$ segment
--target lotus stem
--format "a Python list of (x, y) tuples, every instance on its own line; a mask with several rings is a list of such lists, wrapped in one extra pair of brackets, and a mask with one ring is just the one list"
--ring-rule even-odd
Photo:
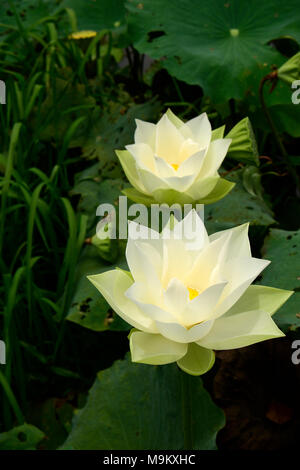
[(191, 404), (190, 387), (190, 383), (191, 377), (187, 373), (180, 371), (181, 381), (182, 406), (183, 431), (184, 445), (184, 450), (193, 450), (192, 427), (192, 421)]

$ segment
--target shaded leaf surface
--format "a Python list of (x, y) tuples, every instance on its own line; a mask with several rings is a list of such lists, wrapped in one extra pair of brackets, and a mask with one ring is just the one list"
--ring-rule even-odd
[(271, 229), (269, 236), (266, 238), (263, 250), (263, 254), (266, 259), (271, 260), (270, 266), (263, 272), (260, 284), (290, 290), (296, 291), (283, 306), (278, 311), (273, 317), (282, 330), (293, 329), (300, 326), (300, 230), (296, 231), (288, 231), (276, 229)]
[[(39, 0), (37, 3), (36, 0), (14, 0), (13, 3), (19, 16), (25, 27), (27, 27), (33, 24), (39, 20), (53, 13), (56, 6), (55, 0)], [(0, 23), (6, 25), (10, 25), (17, 26), (16, 20), (11, 7), (11, 2), (5, 0), (1, 2), (0, 9)]]
[[(183, 431), (181, 401), (181, 372), (176, 365), (152, 366), (131, 363), (129, 357), (125, 360), (115, 362), (111, 368), (100, 372), (90, 392), (86, 406), (75, 416), (71, 433), (64, 445), (63, 449), (95, 449), (128, 450), (151, 449), (183, 449)], [(218, 431), (224, 424), (223, 412), (213, 403), (208, 393), (203, 387), (201, 379), (197, 377), (188, 376), (191, 406), (191, 414), (194, 449), (215, 449), (215, 438)]]
[(192, 2), (188, 0), (178, 0), (172, 4), (172, 8), (163, 0), (128, 0), (127, 5), (130, 12), (129, 23), (136, 47), (141, 51), (157, 59), (164, 57), (163, 64), (171, 74), (188, 83), (202, 86), (205, 92), (217, 102), (231, 98), (241, 98), (247, 93), (257, 92), (258, 80), (269, 72), (272, 64), (280, 66), (284, 59), (268, 42), (283, 35), (292, 35), (296, 39), (300, 38), (298, 25), (300, 14), (296, 0), (284, 4), (278, 0), (263, 2), (259, 0), (251, 0), (244, 2), (237, 0), (226, 2), (219, 0)]
[[(134, 139), (134, 133), (136, 126), (135, 119), (140, 119), (146, 121), (156, 120), (159, 112), (159, 102), (152, 100), (146, 103), (128, 106), (128, 102), (124, 103), (124, 106), (117, 103), (110, 103), (108, 109), (102, 114), (96, 112), (93, 121), (92, 126), (84, 129), (80, 141), (80, 145), (83, 149), (83, 157), (89, 159), (98, 158), (101, 162), (114, 161), (118, 161), (114, 151), (117, 149), (123, 149), (125, 145), (133, 143)], [(128, 99), (124, 95), (123, 100)]]
[(131, 327), (115, 313), (111, 309), (108, 303), (87, 278), (87, 275), (96, 274), (113, 269), (117, 266), (127, 268), (120, 258), (115, 265), (109, 265), (102, 260), (98, 255), (97, 250), (94, 246), (87, 246), (83, 253), (82, 257), (77, 268), (77, 275), (78, 281), (70, 309), (68, 313), (67, 319), (84, 327), (96, 331), (103, 331), (109, 329), (118, 331), (127, 330), (129, 331)]
[(91, 30), (100, 31), (106, 29), (114, 30), (124, 23), (125, 15), (124, 0), (64, 0), (61, 6), (71, 8), (75, 11), (77, 19), (78, 30)]
[(25, 424), (14, 428), (7, 432), (0, 434), (0, 450), (35, 450), (37, 446), (44, 437), (44, 435), (39, 429), (32, 425), (28, 424)]
[(205, 207), (205, 222), (208, 233), (213, 233), (217, 231), (233, 227), (248, 222), (254, 225), (268, 226), (274, 223), (273, 215), (271, 211), (262, 199), (257, 196), (246, 191), (242, 182), (242, 171), (238, 170), (225, 177), (227, 179), (236, 183), (235, 187), (232, 190), (226, 197), (216, 203), (209, 205)]

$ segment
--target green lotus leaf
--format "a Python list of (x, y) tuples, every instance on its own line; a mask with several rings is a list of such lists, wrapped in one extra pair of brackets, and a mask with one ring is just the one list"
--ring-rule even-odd
[(166, 449), (183, 450), (183, 415), (182, 410), (183, 390), (182, 383), (183, 375), (188, 384), (190, 399), (189, 415), (191, 426), (192, 438), (191, 449), (206, 450), (216, 449), (216, 434), (224, 425), (224, 413), (214, 403), (203, 385), (201, 378), (185, 374), (174, 363), (162, 366), (152, 366), (131, 362), (128, 354), (123, 361), (118, 360), (109, 368), (100, 372), (89, 393), (85, 406), (75, 414), (71, 432), (61, 449), (66, 450), (76, 449), (85, 450), (138, 450), (149, 449), (153, 450)]
[(164, 0), (131, 0), (126, 2), (126, 7), (129, 11), (129, 32), (136, 49), (155, 59), (163, 59), (162, 64), (171, 75), (190, 84), (200, 85), (206, 95), (210, 96), (215, 103), (221, 103), (231, 98), (240, 99), (250, 94), (258, 95), (258, 87), (260, 79), (270, 72), (272, 64), (279, 66), (286, 60), (270, 43), (274, 39), (289, 35), (299, 42), (300, 32), (299, 28), (300, 14), (298, 0), (292, 0), (284, 3), (279, 0), (252, 0), (245, 2), (238, 0), (214, 0), (193, 2), (189, 0), (177, 0), (170, 5)]

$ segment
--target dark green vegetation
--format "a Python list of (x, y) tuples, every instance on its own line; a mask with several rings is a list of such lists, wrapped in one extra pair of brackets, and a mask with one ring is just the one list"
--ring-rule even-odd
[[(257, 282), (296, 291), (276, 315), (277, 323), (288, 335), (285, 353), (288, 374), (296, 388), (300, 381), (290, 360), (291, 339), (299, 337), (300, 315), (300, 105), (291, 104), (292, 87), (275, 71), (300, 50), (300, 13), (298, 1), (261, 0), (203, 1), (176, 0), (170, 9), (166, 0), (27, 0), (1, 1), (0, 12), (0, 79), (6, 82), (6, 105), (0, 105), (0, 183), (1, 199), (0, 244), (1, 249), (0, 336), (7, 346), (7, 364), (0, 368), (0, 449), (56, 448), (64, 444), (64, 448), (146, 448), (151, 436), (157, 438), (151, 448), (182, 448), (180, 437), (168, 431), (181, 425), (181, 417), (176, 416), (176, 404), (180, 398), (172, 365), (160, 369), (120, 362), (103, 372), (117, 359), (123, 359), (128, 348), (128, 326), (113, 313), (97, 291), (86, 279), (86, 275), (124, 265), (124, 242), (106, 243), (96, 247), (88, 243), (97, 224), (96, 207), (103, 202), (116, 202), (127, 182), (114, 153), (133, 141), (134, 118), (155, 121), (169, 107), (184, 120), (206, 111), (215, 129), (225, 123), (227, 133), (244, 117), (250, 117), (258, 145), (258, 154), (241, 155), (232, 151), (226, 159), (222, 171), (226, 178), (237, 182), (233, 191), (221, 201), (206, 207), (207, 229), (212, 232), (249, 221), (253, 254), (272, 260), (272, 264)], [(194, 448), (215, 448), (215, 434), (224, 424), (223, 415), (203, 388), (201, 378), (190, 392), (200, 405), (191, 414), (205, 416), (200, 428), (195, 429)], [(285, 426), (299, 422), (299, 406), (278, 392), (278, 397), (262, 397), (261, 419), (269, 419), (276, 428), (281, 423), (265, 411), (272, 402), (281, 403), (294, 411)], [(214, 400), (223, 403), (214, 385), (216, 372), (227, 357), (221, 356), (204, 381)], [(98, 33), (92, 38), (70, 39), (70, 33), (92, 29)], [(85, 407), (72, 423), (73, 410), (84, 406), (87, 393), (100, 370)], [(138, 408), (144, 412), (143, 419), (148, 427), (140, 430), (137, 419)], [(122, 430), (127, 426), (132, 430), (136, 424), (137, 440)], [(172, 399), (161, 394), (170, 387), (175, 389)], [(300, 68), (295, 68), (291, 79), (300, 79)], [(88, 440), (90, 436), (102, 435), (101, 441)], [(143, 390), (135, 390), (138, 382), (143, 382)], [(148, 387), (155, 387), (150, 401)], [(115, 407), (121, 416), (112, 418)], [(276, 358), (270, 353), (270, 366)]]

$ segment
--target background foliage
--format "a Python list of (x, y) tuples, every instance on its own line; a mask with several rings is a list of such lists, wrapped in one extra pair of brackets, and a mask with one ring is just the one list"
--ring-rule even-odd
[[(1, 252), (0, 333), (7, 346), (7, 364), (0, 367), (0, 449), (108, 448), (113, 449), (182, 448), (181, 424), (180, 374), (173, 365), (158, 368), (131, 364), (127, 357), (129, 326), (112, 312), (107, 303), (86, 279), (86, 275), (125, 265), (124, 242), (108, 240), (96, 246), (90, 243), (97, 223), (96, 208), (102, 202), (118, 203), (118, 197), (128, 184), (113, 151), (132, 142), (136, 118), (155, 122), (169, 106), (184, 120), (206, 111), (215, 129), (225, 123), (227, 135), (242, 118), (250, 117), (259, 150), (251, 149), (246, 156), (231, 150), (221, 171), (222, 175), (237, 183), (233, 191), (221, 201), (206, 207), (206, 225), (210, 233), (249, 221), (253, 254), (273, 261), (257, 282), (296, 291), (274, 318), (288, 335), (283, 370), (299, 388), (300, 380), (296, 367), (288, 367), (291, 340), (299, 337), (300, 245), (300, 196), (299, 169), (300, 107), (291, 103), (292, 88), (276, 71), (300, 50), (300, 13), (296, 0), (283, 3), (277, 0), (240, 2), (175, 0), (171, 9), (165, 0), (25, 0), (1, 1), (0, 12), (0, 79), (6, 82), (7, 104), (0, 106), (0, 184), (1, 198), (0, 243)], [(193, 442), (196, 449), (216, 449), (216, 435), (224, 425), (224, 416), (217, 404), (228, 410), (224, 389), (220, 396), (217, 386), (229, 356), (219, 354), (215, 367), (202, 379), (191, 378)], [(268, 420), (275, 426), (294, 426), (300, 419), (299, 406), (278, 388), (278, 395), (257, 399), (255, 406), (248, 397), (243, 404), (244, 409), (256, 408), (261, 421)], [(228, 423), (217, 438), (220, 449), (240, 445), (228, 413)], [(247, 361), (230, 366), (226, 376), (246, 374), (251, 365)], [(93, 29), (92, 37), (71, 38), (71, 33)], [(259, 346), (254, 351), (254, 362), (259, 360)], [(241, 440), (252, 426), (240, 430)], [(293, 78), (300, 77), (300, 70), (296, 67)], [(257, 376), (257, 390), (263, 379)], [(276, 357), (270, 352), (270, 364)], [(144, 426), (137, 419), (143, 417)]]

